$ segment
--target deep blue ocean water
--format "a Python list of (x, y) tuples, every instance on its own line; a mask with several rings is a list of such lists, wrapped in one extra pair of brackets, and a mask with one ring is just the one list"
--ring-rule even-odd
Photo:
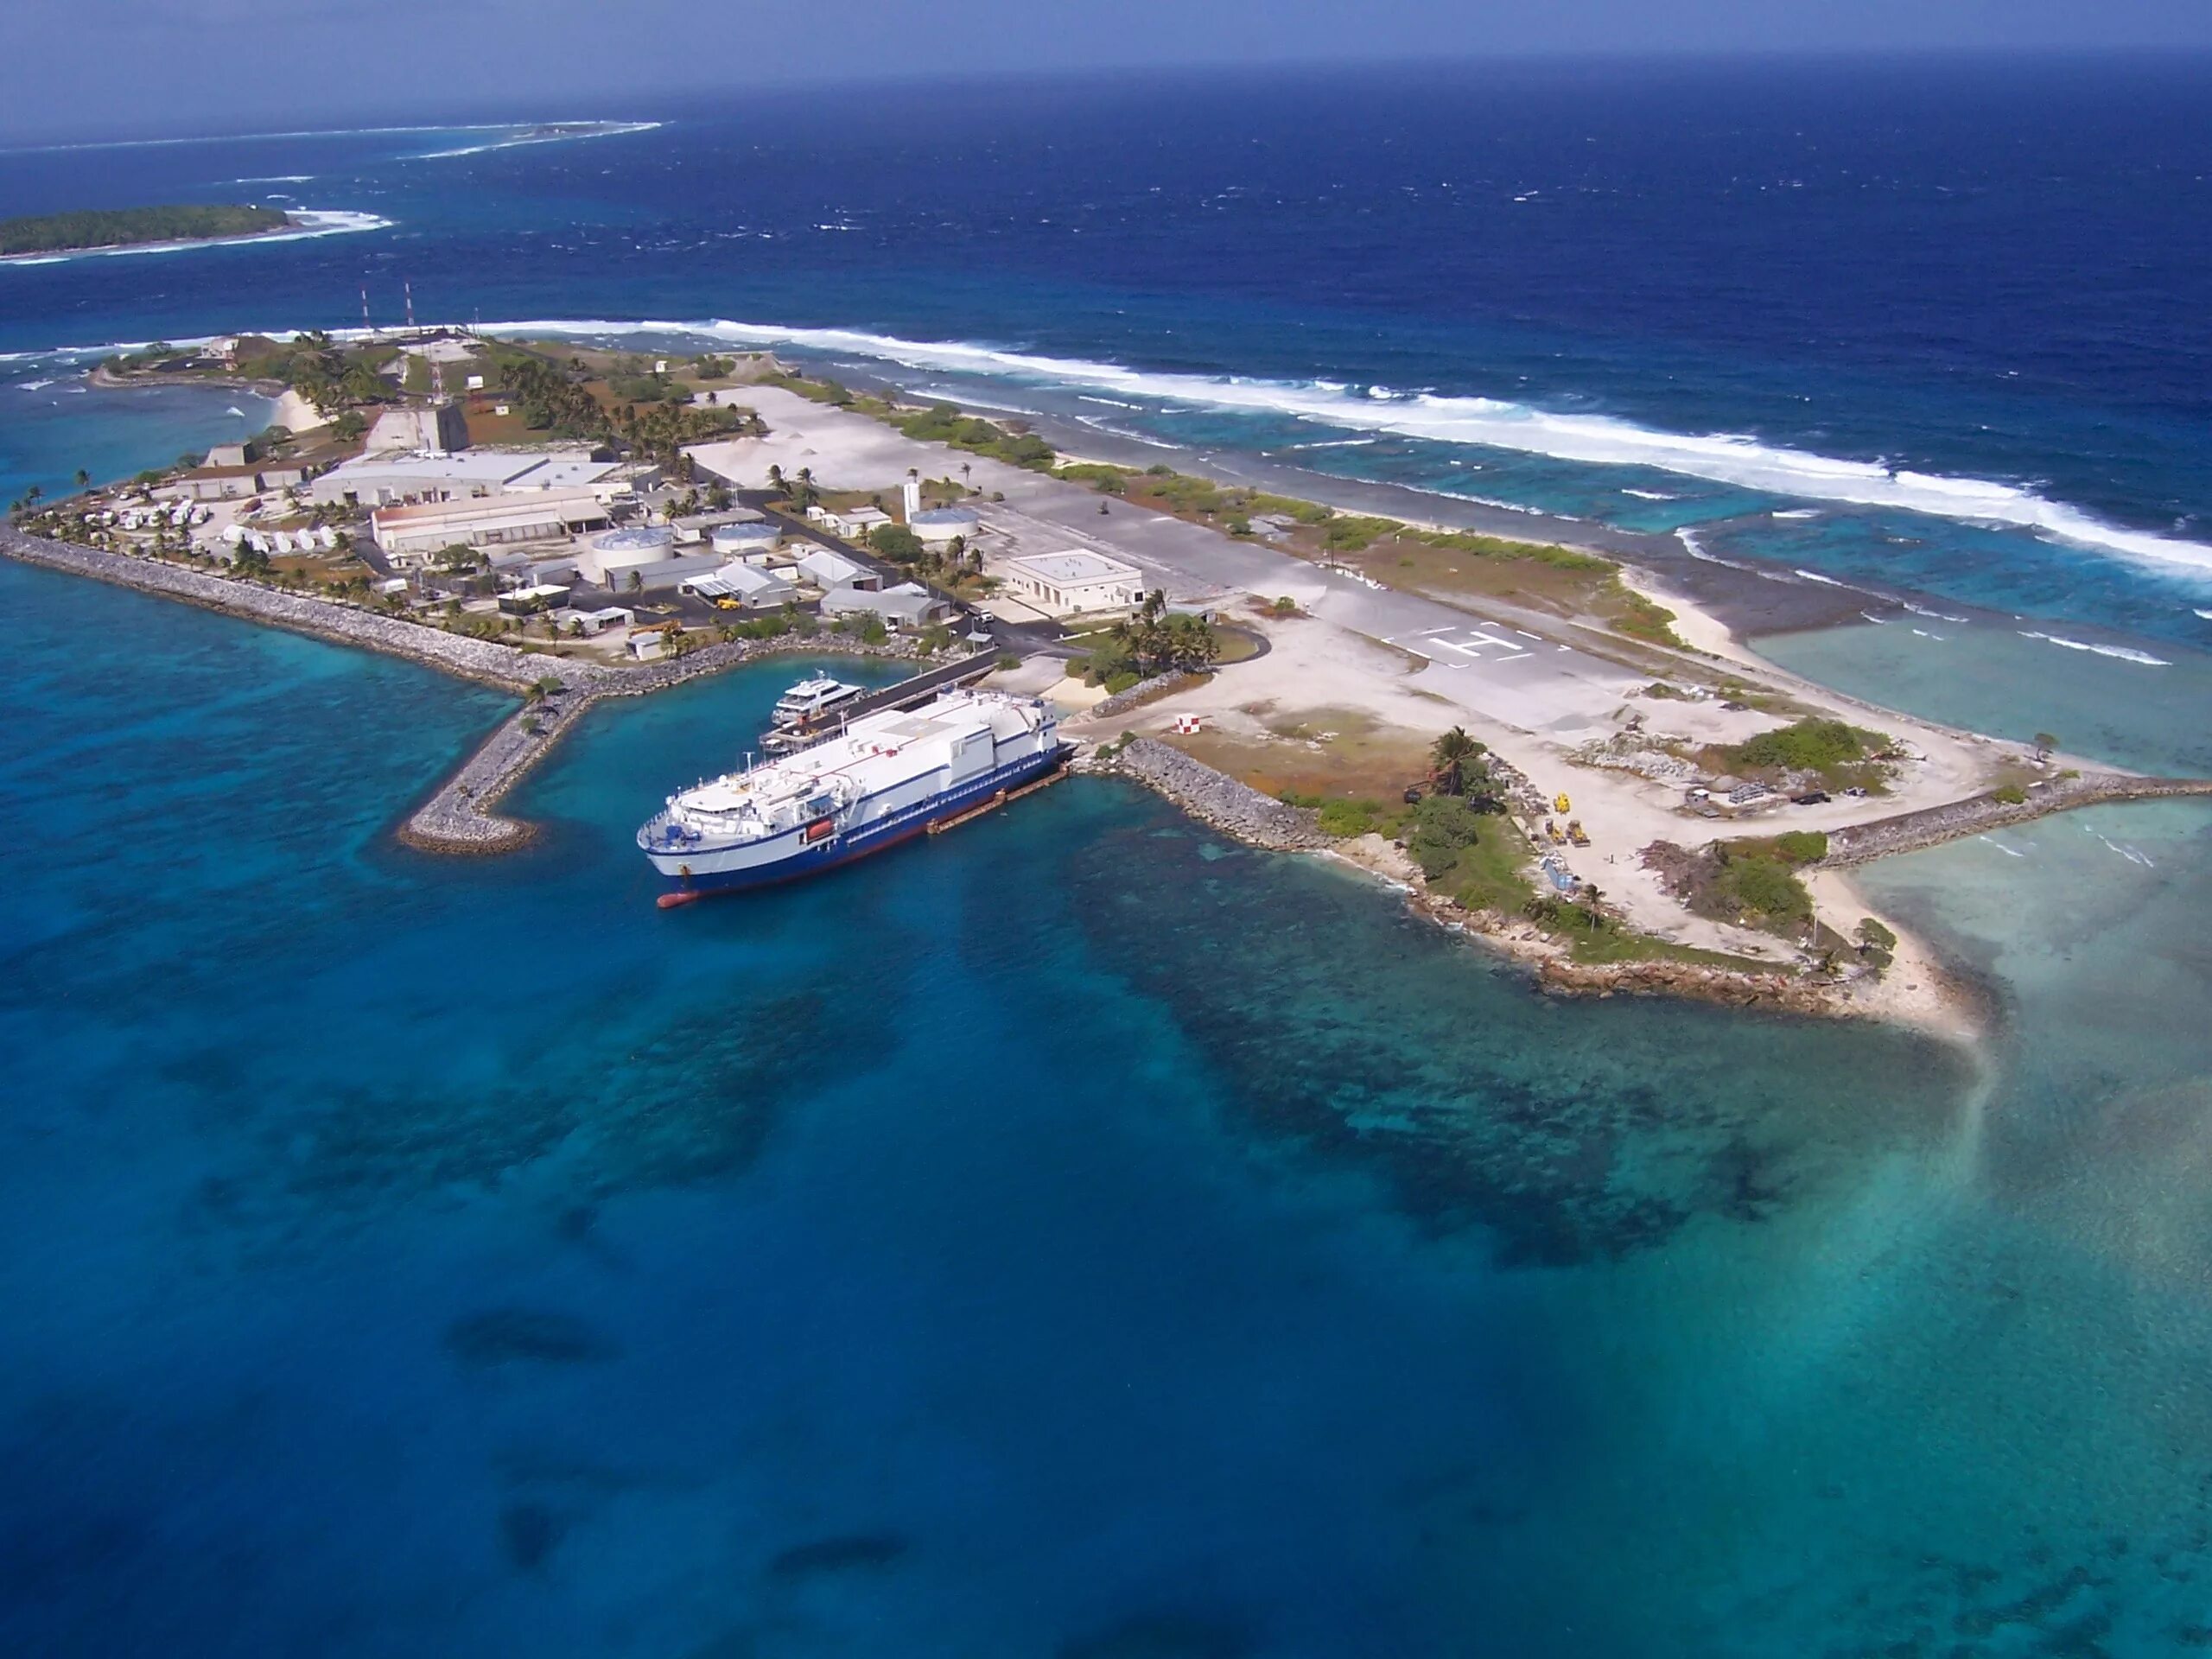
[[(918, 380), (952, 373), (1098, 423), (1649, 530), (1730, 518), (1748, 556), (1913, 582), (1951, 597), (2203, 643), (2212, 583), (2212, 59), (1525, 66), (880, 89), (854, 99), (768, 90), (664, 111), (659, 130), (580, 143), (485, 148), (483, 133), (379, 133), (0, 154), (0, 213), (170, 198), (266, 200), (381, 214), (391, 228), (287, 244), (0, 270), (0, 348), (25, 352), (235, 329), (358, 324), (364, 287), (377, 321), (396, 322), (407, 280), (421, 315), (464, 321), (717, 319)], [(1811, 501), (1829, 519), (1812, 548), (1758, 516)]]
[[(816, 884), (664, 916), (627, 836), (671, 785), (730, 761), (793, 664), (597, 710), (515, 800), (547, 832), (515, 858), (441, 861), (398, 848), (391, 827), (505, 704), (424, 671), (3, 565), (14, 698), (0, 741), (0, 1036), (10, 1058), (0, 1197), (0, 1649), (36, 1654), (1060, 1655), (1074, 1659), (1408, 1655), (2178, 1655), (2212, 1642), (2212, 1325), (2205, 810), (2188, 804), (2084, 813), (1877, 868), (1882, 898), (1986, 976), (2003, 1020), (1984, 1070), (1919, 1039), (1636, 1001), (1556, 1005), (1357, 880), (1223, 845), (1150, 797), (1090, 780)], [(425, 315), (731, 321), (861, 334), (810, 351), (1150, 433), (1700, 537), (1713, 550), (2155, 635), (2164, 668), (1937, 618), (1774, 642), (1783, 661), (1883, 700), (2154, 768), (2208, 767), (2195, 577), (2110, 544), (2114, 536), (2207, 537), (2207, 73), (2183, 65), (1508, 71), (749, 100), (631, 137), (431, 157), (471, 134), (391, 133), (0, 156), (0, 211), (271, 191), (391, 218), (393, 229), (283, 245), (0, 270), (4, 487), (132, 471), (266, 418), (234, 395), (74, 392), (50, 347), (358, 319), (361, 285), (389, 322), (406, 276)], [(1986, 480), (2091, 516), (2086, 540), (1823, 502), (1759, 486), (1358, 423), (1426, 387), (1453, 421), (1557, 422), (1551, 448), (1730, 430), (1804, 454)]]
[[(410, 855), (389, 830), (499, 702), (420, 671), (42, 574), (0, 568), (26, 706), (0, 748), (0, 830), (16, 851), (0, 1027), (13, 1059), (0, 1272), (6, 1645), (38, 1653), (1237, 1654), (1859, 1652), (1921, 1630), (2101, 1621), (2143, 1653), (2201, 1617), (2204, 1384), (2203, 1235), (2182, 1193), (2154, 1223), (2136, 1189), (2175, 1180), (2162, 1148), (2202, 1125), (2201, 1039), (2130, 1039), (2125, 1087), (2044, 1001), (2005, 1047), (1997, 1089), (1920, 1039), (1646, 1003), (1556, 1007), (1357, 880), (1225, 847), (1147, 796), (1084, 781), (988, 823), (759, 901), (664, 915), (626, 832), (669, 780), (724, 762), (791, 671), (775, 666), (597, 714), (518, 802), (549, 830), (525, 855), (486, 864)], [(2153, 875), (2131, 864), (2090, 935), (2136, 958), (2137, 1015), (2147, 959), (2202, 987)], [(1939, 914), (2005, 893), (1925, 880), (1926, 860), (1892, 878)], [(2207, 827), (2186, 812), (2125, 834), (2186, 852)], [(2075, 1184), (2135, 1182), (2121, 1224)]]

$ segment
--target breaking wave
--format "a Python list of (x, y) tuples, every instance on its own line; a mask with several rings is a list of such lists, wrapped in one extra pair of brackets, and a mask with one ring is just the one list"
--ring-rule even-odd
[(1339, 429), (1504, 449), (1587, 464), (1634, 466), (1799, 499), (1924, 514), (1961, 522), (2022, 529), (2101, 554), (2212, 575), (2212, 545), (2117, 525), (2016, 483), (1917, 472), (1771, 445), (1745, 435), (1668, 433), (1608, 416), (1560, 412), (1498, 399), (1239, 377), (1154, 372), (1084, 359), (1056, 358), (979, 344), (920, 341), (851, 329), (784, 327), (715, 320), (699, 322), (545, 320), (497, 324), (497, 332), (594, 334), (678, 334), (760, 347), (787, 346), (891, 362), (912, 368), (1022, 379), (1067, 389), (1301, 418)]
[(2171, 666), (2171, 662), (2147, 652), (2130, 647), (2082, 641), (2037, 631), (2020, 630), (2021, 637), (2041, 641), (2068, 650), (2092, 653), (2111, 658), (2151, 666)]

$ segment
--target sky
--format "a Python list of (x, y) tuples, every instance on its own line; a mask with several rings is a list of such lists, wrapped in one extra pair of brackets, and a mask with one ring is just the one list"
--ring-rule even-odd
[(658, 101), (753, 86), (1128, 67), (1574, 54), (2212, 49), (2212, 0), (6, 0), (6, 51), (0, 54), (0, 137), (12, 143), (397, 121), (651, 115)]

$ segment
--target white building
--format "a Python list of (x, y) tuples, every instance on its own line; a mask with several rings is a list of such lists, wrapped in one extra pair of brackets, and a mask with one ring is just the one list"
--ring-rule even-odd
[(422, 562), (445, 547), (459, 544), (475, 548), (504, 547), (564, 541), (575, 535), (607, 527), (607, 509), (588, 490), (569, 490), (377, 508), (371, 515), (372, 534), (378, 545), (396, 566)]
[(880, 579), (876, 573), (844, 555), (830, 549), (817, 546), (798, 559), (795, 570), (824, 591), (840, 587), (871, 591), (880, 587)]
[(585, 637), (594, 637), (612, 628), (628, 629), (635, 625), (635, 613), (627, 607), (607, 607), (588, 611), (570, 610), (556, 613), (554, 620), (565, 631), (571, 624), (579, 625)]
[(863, 541), (874, 529), (892, 524), (893, 520), (888, 513), (872, 505), (824, 512), (821, 521), (836, 534), (852, 541)]
[(769, 608), (797, 597), (796, 587), (783, 576), (743, 562), (733, 562), (709, 574), (686, 577), (680, 584), (680, 590), (711, 600), (730, 599), (747, 607)]
[(907, 582), (881, 591), (864, 591), (844, 586), (825, 592), (821, 607), (823, 615), (834, 618), (870, 613), (876, 616), (889, 627), (912, 632), (951, 620), (954, 606), (918, 584)]
[(1023, 556), (1005, 560), (1000, 571), (1008, 591), (1036, 607), (1055, 616), (1129, 608), (1142, 601), (1144, 575), (1137, 568), (1103, 554), (1080, 550), (1053, 554)]
[(451, 401), (437, 405), (387, 409), (378, 414), (366, 435), (364, 448), (368, 454), (405, 451), (442, 455), (467, 448), (469, 440), (464, 414), (458, 404)]
[(616, 462), (595, 461), (588, 449), (557, 451), (474, 451), (452, 455), (425, 453), (365, 455), (342, 463), (315, 479), (309, 493), (314, 501), (371, 506), (410, 503), (474, 499), (529, 492), (587, 490), (608, 498), (621, 487)]

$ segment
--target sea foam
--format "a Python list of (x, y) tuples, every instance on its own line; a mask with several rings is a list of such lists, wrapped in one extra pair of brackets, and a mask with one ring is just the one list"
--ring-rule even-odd
[(2037, 631), (2020, 630), (2021, 637), (2047, 643), (2067, 650), (2091, 653), (2114, 659), (2150, 666), (2171, 666), (2169, 661), (2134, 648), (2083, 641)]
[(884, 360), (914, 368), (1025, 379), (1063, 388), (1295, 417), (1344, 429), (1505, 449), (1587, 464), (1635, 466), (1800, 499), (1925, 514), (1961, 523), (2024, 530), (2113, 556), (2212, 575), (2212, 545), (2117, 525), (2018, 483), (1924, 473), (1777, 446), (1739, 433), (1684, 434), (1650, 429), (1609, 416), (1560, 412), (1497, 398), (1341, 387), (1331, 384), (1146, 371), (1110, 363), (1052, 357), (976, 343), (918, 341), (858, 330), (772, 326), (717, 319), (703, 322), (539, 320), (495, 325), (500, 333), (704, 334), (729, 343), (767, 347), (779, 345)]

